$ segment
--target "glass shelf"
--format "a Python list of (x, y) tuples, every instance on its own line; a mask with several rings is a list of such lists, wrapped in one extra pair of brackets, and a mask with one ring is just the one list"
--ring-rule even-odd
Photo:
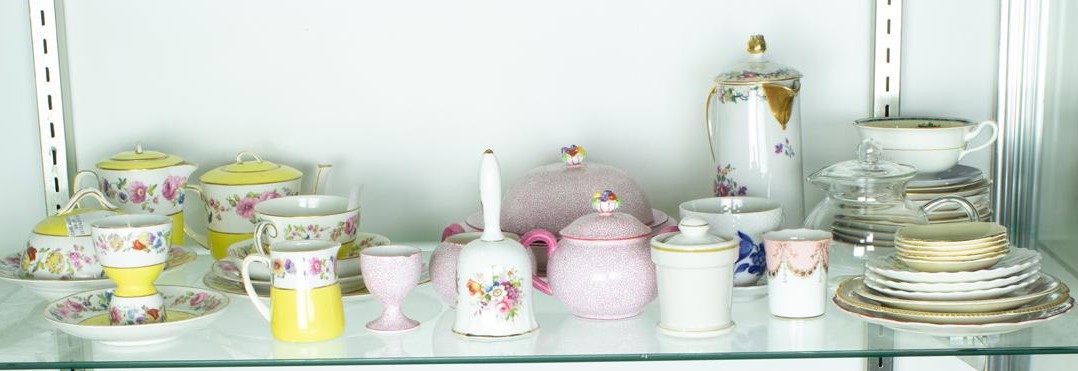
[[(404, 304), (404, 312), (423, 323), (418, 330), (398, 335), (375, 335), (363, 327), (380, 312), (380, 304), (372, 297), (346, 303), (346, 333), (338, 340), (315, 344), (292, 344), (273, 341), (267, 325), (246, 297), (234, 296), (227, 312), (208, 329), (191, 333), (166, 344), (131, 348), (113, 347), (73, 337), (52, 328), (40, 315), (45, 302), (26, 290), (10, 286), (0, 287), (0, 368), (70, 368), (312, 365), (556, 362), (667, 360), (694, 360), (975, 355), (1043, 354), (1078, 353), (1078, 317), (1071, 313), (1047, 324), (1001, 336), (970, 338), (944, 338), (898, 332), (859, 321), (830, 306), (825, 316), (807, 320), (780, 319), (768, 315), (767, 298), (734, 304), (733, 317), (737, 325), (732, 333), (712, 339), (683, 340), (657, 334), (658, 308), (654, 302), (644, 314), (630, 319), (611, 321), (585, 320), (571, 316), (560, 303), (539, 293), (536, 303), (540, 331), (532, 336), (509, 341), (476, 343), (450, 333), (454, 313), (439, 302), (429, 284), (419, 286)], [(198, 286), (212, 259), (202, 250), (198, 259), (175, 273), (161, 278), (160, 283)], [(1062, 254), (1048, 253), (1042, 263), (1043, 269), (1077, 288), (1078, 280), (1057, 259)], [(412, 244), (430, 250), (434, 243)], [(1061, 244), (1047, 249), (1068, 247)]]

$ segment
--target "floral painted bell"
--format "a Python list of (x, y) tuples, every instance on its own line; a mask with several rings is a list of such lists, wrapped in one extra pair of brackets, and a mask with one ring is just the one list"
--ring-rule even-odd
[(457, 298), (456, 315), (453, 332), (464, 336), (491, 339), (505, 338), (531, 333), (539, 329), (534, 315), (533, 272), (530, 251), (514, 239), (506, 238), (500, 228), (501, 190), (500, 172), (494, 152), (488, 149), (483, 156), (480, 169), (480, 193), (485, 227), (480, 238), (468, 243), (460, 252), (457, 264)]

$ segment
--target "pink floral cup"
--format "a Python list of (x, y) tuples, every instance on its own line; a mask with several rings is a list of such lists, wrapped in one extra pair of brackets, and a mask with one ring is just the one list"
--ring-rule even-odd
[[(360, 210), (358, 206), (350, 206), (348, 198), (328, 195), (299, 195), (271, 199), (258, 203), (254, 208), (255, 218), (260, 221), (256, 226), (255, 233), (256, 247), (263, 249), (276, 242), (302, 240), (321, 240), (334, 241), (342, 244), (337, 258), (350, 255), (355, 241), (360, 219)], [(273, 227), (269, 231), (266, 227)]]
[(763, 234), (768, 279), (770, 314), (780, 317), (791, 318), (808, 318), (823, 315), (826, 308), (826, 295), (829, 248), (832, 236), (828, 231), (805, 229), (786, 229)]
[(420, 250), (414, 247), (397, 245), (388, 245), (367, 248), (360, 252), (360, 263), (364, 281), (368, 290), (383, 303), (383, 311), (380, 317), (366, 324), (367, 329), (376, 332), (400, 332), (418, 328), (419, 322), (405, 316), (401, 311), (401, 303), (414, 288), (418, 284), (422, 269), (422, 263)]

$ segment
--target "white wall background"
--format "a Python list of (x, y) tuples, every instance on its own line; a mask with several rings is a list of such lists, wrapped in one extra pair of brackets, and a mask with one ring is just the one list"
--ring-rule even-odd
[[(317, 161), (335, 164), (330, 193), (344, 194), (352, 184), (365, 183), (363, 228), (401, 240), (435, 240), (445, 224), (462, 218), (477, 208), (476, 170), (480, 152), (489, 146), (499, 154), (507, 184), (533, 166), (557, 161), (559, 146), (575, 143), (589, 148), (590, 160), (623, 167), (643, 185), (654, 206), (673, 214), (679, 202), (709, 195), (713, 175), (701, 120), (702, 103), (712, 76), (744, 57), (744, 43), (751, 32), (765, 34), (771, 59), (797, 67), (804, 73), (802, 111), (806, 175), (831, 163), (850, 158), (859, 136), (849, 123), (870, 114), (872, 1), (587, 1), (506, 2), (502, 1), (145, 1), (66, 2), (68, 55), (78, 165), (84, 168), (139, 141), (152, 148), (180, 154), (207, 169), (229, 162), (240, 149), (256, 150), (267, 158), (309, 171)], [(993, 117), (997, 64), (998, 2), (956, 1), (907, 1), (904, 28), (903, 113), (944, 115), (981, 119)], [(4, 33), (3, 50), (22, 67), (3, 69), (22, 84), (0, 90), (30, 103), (31, 74), (24, 14), (5, 14), (4, 27), (23, 34)], [(36, 131), (9, 134), (18, 151), (36, 151)], [(36, 191), (36, 162), (22, 169), (18, 187)], [(32, 116), (4, 109), (3, 119), (32, 125)], [(970, 161), (984, 168), (989, 156), (978, 156)], [(810, 206), (821, 196), (811, 189)], [(18, 241), (21, 232), (4, 236)], [(4, 192), (4, 199), (24, 199)]]

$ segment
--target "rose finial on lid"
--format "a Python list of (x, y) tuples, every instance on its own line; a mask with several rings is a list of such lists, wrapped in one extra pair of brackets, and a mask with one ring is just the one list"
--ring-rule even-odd
[(620, 201), (615, 193), (610, 190), (604, 190), (604, 191), (594, 193), (592, 200), (592, 207), (599, 212), (600, 215), (611, 215), (620, 205)]
[(568, 167), (575, 167), (581, 165), (584, 160), (586, 156), (586, 152), (583, 147), (575, 145), (571, 145), (570, 147), (561, 147), (562, 159)]

